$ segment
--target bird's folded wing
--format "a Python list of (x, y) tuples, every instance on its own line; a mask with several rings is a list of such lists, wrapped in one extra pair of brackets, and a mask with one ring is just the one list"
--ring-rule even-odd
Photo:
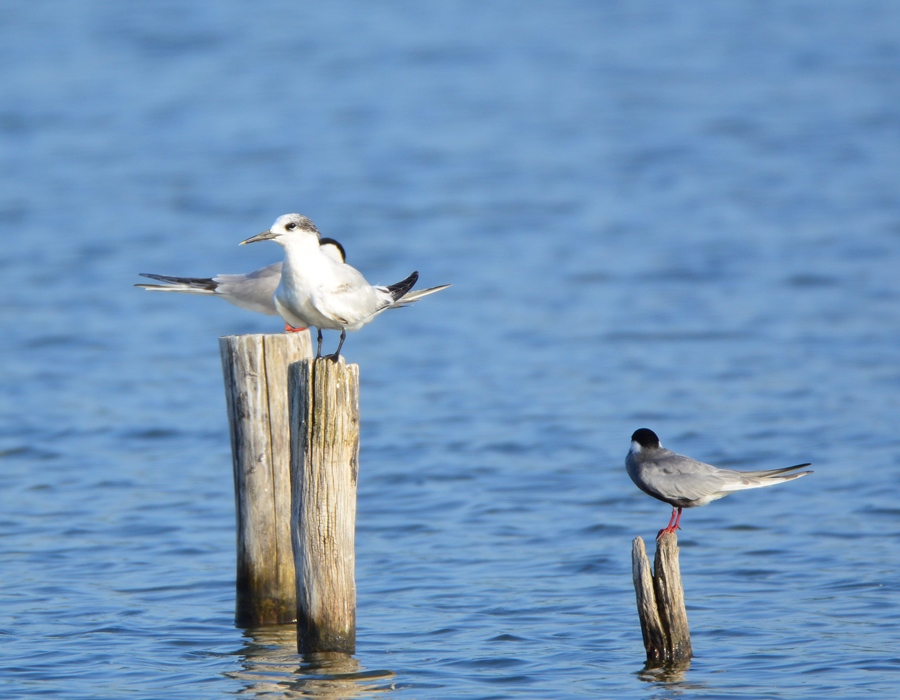
[(675, 468), (662, 468), (645, 472), (644, 478), (649, 489), (663, 495), (667, 498), (682, 500), (686, 502), (698, 500), (719, 492), (730, 489), (734, 480), (728, 476), (729, 472), (721, 470), (701, 462), (690, 460), (685, 460)]
[[(325, 317), (343, 325), (348, 326), (365, 321), (373, 315), (388, 306), (392, 301), (390, 297), (378, 293), (377, 289), (369, 285), (358, 272), (345, 265), (340, 279), (325, 287), (321, 287), (311, 295), (311, 301), (316, 310)], [(356, 275), (349, 274), (354, 271)]]

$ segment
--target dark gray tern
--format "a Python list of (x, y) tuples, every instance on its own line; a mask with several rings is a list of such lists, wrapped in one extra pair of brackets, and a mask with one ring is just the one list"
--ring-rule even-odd
[(679, 526), (682, 509), (701, 506), (740, 490), (766, 487), (792, 480), (812, 473), (812, 471), (789, 473), (811, 465), (806, 463), (780, 469), (757, 471), (740, 471), (717, 468), (671, 451), (662, 447), (658, 437), (652, 430), (643, 427), (633, 432), (631, 446), (625, 461), (627, 473), (636, 485), (646, 493), (674, 507), (667, 527), (659, 531), (657, 537), (667, 532), (674, 532)]

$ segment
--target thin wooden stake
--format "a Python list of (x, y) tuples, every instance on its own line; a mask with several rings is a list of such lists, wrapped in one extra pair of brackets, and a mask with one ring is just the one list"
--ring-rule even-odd
[(298, 651), (302, 654), (325, 652), (354, 653), (356, 632), (355, 554), (354, 548), (359, 442), (359, 373), (357, 365), (347, 365), (341, 357), (337, 362), (327, 359), (298, 362), (291, 366), (289, 376), (292, 451), (291, 466), (293, 489), (292, 527), (297, 587), (297, 621)]
[(648, 661), (664, 661), (666, 652), (665, 633), (659, 615), (651, 570), (642, 537), (636, 537), (633, 542), (632, 559), (632, 570), (641, 630)]
[(643, 539), (638, 537), (633, 541), (632, 558), (632, 570), (642, 634), (648, 662), (655, 663), (680, 663), (691, 658), (692, 652), (679, 565), (677, 538), (676, 533), (664, 533), (658, 540), (652, 577)]
[(670, 661), (681, 661), (691, 658), (692, 651), (679, 562), (679, 551), (676, 534), (672, 532), (663, 534), (657, 543), (654, 565), (654, 581), (660, 617), (666, 634), (666, 659)]
[(290, 530), (290, 451), (287, 377), (289, 363), (313, 356), (308, 332), (271, 335), (228, 336), (219, 338), (230, 430), (234, 472), (237, 530), (236, 625), (244, 627), (293, 622), (296, 618), (296, 592)]

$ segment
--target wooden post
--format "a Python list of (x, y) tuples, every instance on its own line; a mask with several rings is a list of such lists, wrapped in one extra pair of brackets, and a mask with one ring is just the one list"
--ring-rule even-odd
[(293, 489), (292, 527), (297, 588), (297, 636), (299, 654), (334, 652), (349, 654), (355, 653), (356, 621), (355, 555), (354, 547), (359, 441), (359, 373), (357, 364), (347, 365), (341, 357), (337, 362), (327, 359), (298, 362), (290, 366), (289, 387), (291, 402), (291, 470)]
[(654, 572), (651, 576), (649, 563), (642, 538), (638, 537), (633, 541), (632, 558), (632, 570), (643, 641), (649, 663), (681, 663), (691, 658), (692, 652), (679, 565), (677, 538), (676, 533), (665, 533), (658, 539), (654, 565)]
[(632, 571), (641, 630), (648, 661), (661, 662), (665, 659), (665, 636), (657, 605), (652, 574), (643, 539), (638, 537), (633, 540), (632, 559)]
[(290, 529), (290, 455), (287, 376), (289, 363), (312, 356), (312, 348), (308, 332), (265, 335), (228, 336), (219, 338), (232, 447), (237, 528), (236, 625), (244, 627), (293, 622), (296, 618), (296, 595)]

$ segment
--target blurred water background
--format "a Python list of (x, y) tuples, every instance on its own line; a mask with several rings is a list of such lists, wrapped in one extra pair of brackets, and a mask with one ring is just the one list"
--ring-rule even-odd
[[(900, 676), (900, 509), (896, 497), (900, 480), (900, 5), (884, 0), (753, 2), (297, 2), (0, 2), (0, 696), (86, 698), (350, 697), (372, 693), (411, 698), (728, 698), (895, 697)], [(275, 244), (236, 245), (294, 210), (346, 245), (349, 260), (373, 282), (392, 283), (419, 269), (421, 286), (452, 282), (454, 287), (403, 312), (392, 312), (348, 339), (344, 355), (361, 366), (363, 419), (357, 543), (358, 670), (342, 677), (312, 670), (294, 653), (292, 628), (235, 628), (232, 478), (217, 336), (280, 331), (281, 323), (211, 299), (153, 295), (132, 288), (139, 272), (202, 276), (247, 271), (280, 258)], [(722, 466), (755, 470), (813, 461), (814, 476), (776, 488), (739, 494), (683, 516), (681, 562), (696, 657), (686, 673), (665, 678), (645, 673), (630, 570), (631, 538), (652, 539), (670, 510), (636, 490), (622, 468), (631, 432), (652, 427), (667, 447)]]

